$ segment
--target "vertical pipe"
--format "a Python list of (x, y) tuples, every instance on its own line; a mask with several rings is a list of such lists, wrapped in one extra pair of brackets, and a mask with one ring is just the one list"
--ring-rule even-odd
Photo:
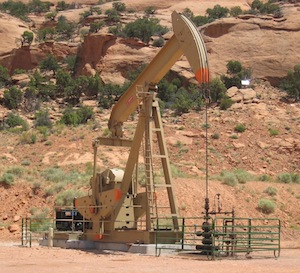
[(53, 247), (53, 239), (54, 235), (53, 228), (49, 228), (48, 237), (48, 247)]

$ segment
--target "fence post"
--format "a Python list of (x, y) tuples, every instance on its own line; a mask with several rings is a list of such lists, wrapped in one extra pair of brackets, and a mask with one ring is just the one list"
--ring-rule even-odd
[(53, 236), (54, 238), (53, 228), (49, 228), (48, 237), (48, 247), (53, 247)]

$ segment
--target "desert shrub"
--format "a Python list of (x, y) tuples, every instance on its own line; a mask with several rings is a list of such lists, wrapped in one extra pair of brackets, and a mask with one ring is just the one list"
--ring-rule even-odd
[(245, 132), (246, 128), (247, 127), (243, 124), (237, 124), (234, 129), (235, 132), (239, 132), (240, 133)]
[(277, 195), (278, 190), (276, 189), (278, 188), (271, 187), (267, 187), (264, 191), (265, 194), (266, 192), (269, 196), (273, 196)]
[(178, 115), (189, 112), (193, 105), (194, 100), (193, 102), (191, 95), (190, 97), (190, 94), (185, 88), (181, 87), (176, 93), (174, 101), (173, 108), (175, 110), (175, 114)]
[(160, 38), (154, 40), (153, 42), (153, 46), (158, 47), (162, 47), (164, 44), (164, 40), (161, 36)]
[(214, 78), (209, 84), (210, 94), (210, 98), (212, 102), (216, 102), (220, 101), (223, 97), (226, 91), (226, 87), (222, 81), (218, 78)]
[(295, 101), (299, 101), (300, 99), (300, 64), (294, 66), (294, 70), (292, 70), (288, 71), (287, 75), (284, 79), (280, 84), (280, 88), (285, 91), (286, 91), (287, 94), (295, 99)]
[(9, 108), (10, 109), (17, 109), (20, 105), (22, 101), (23, 97), (23, 95), (22, 91), (18, 88), (14, 86), (13, 86), (6, 90), (4, 92), (4, 96), (3, 98), (5, 106)]
[(29, 129), (29, 125), (28, 125), (27, 121), (26, 121), (20, 117), (17, 113), (10, 112), (5, 120), (5, 124), (9, 127), (12, 128), (18, 127), (16, 126), (21, 126), (23, 132)]
[(227, 70), (227, 74), (225, 75), (221, 75), (221, 81), (223, 82), (227, 89), (233, 86), (235, 86), (239, 88), (241, 88), (241, 80), (248, 79), (252, 78), (251, 77), (251, 70), (252, 69), (243, 67), (241, 63), (239, 61), (231, 60), (226, 64)]
[(170, 167), (172, 176), (175, 178), (178, 177), (186, 177), (186, 175), (179, 169), (175, 165), (171, 164)]
[(258, 180), (259, 178), (259, 181), (271, 181), (271, 177), (268, 175), (266, 174), (262, 174), (264, 175), (259, 176)]
[(270, 136), (275, 136), (279, 134), (279, 131), (275, 129), (269, 128), (269, 132)]
[(22, 45), (27, 44), (31, 45), (31, 44), (33, 40), (34, 36), (33, 32), (28, 31), (24, 31), (21, 37), (22, 37)]
[(243, 12), (240, 6), (235, 6), (231, 8), (230, 11), (230, 16), (235, 17), (236, 17), (242, 14)]
[(86, 177), (85, 175), (73, 170), (69, 172), (65, 172), (65, 171), (59, 168), (53, 167), (55, 168), (48, 168), (43, 171), (41, 175), (46, 181), (48, 181), (56, 183), (64, 183), (65, 185), (70, 183), (71, 184), (76, 184), (81, 181), (86, 179)]
[(25, 171), (26, 170), (22, 167), (17, 166), (13, 166), (9, 168), (8, 168), (6, 172), (7, 173), (13, 174), (14, 176), (21, 177), (24, 175)]
[(52, 128), (52, 123), (50, 118), (49, 111), (47, 110), (40, 110), (35, 113), (35, 121), (34, 123), (35, 127), (39, 127), (44, 126), (42, 127)]
[(45, 141), (47, 140), (49, 135), (50, 135), (50, 131), (48, 127), (44, 126), (39, 126), (36, 128), (38, 131), (42, 136), (42, 137), (41, 141)]
[(220, 103), (220, 109), (222, 110), (226, 110), (231, 107), (234, 103), (234, 101), (226, 95), (225, 95), (221, 98)]
[(42, 71), (52, 71), (55, 76), (56, 71), (59, 69), (59, 65), (57, 60), (55, 56), (51, 55), (48, 55), (46, 58), (41, 61), (39, 65)]
[(113, 22), (115, 23), (120, 21), (120, 16), (117, 10), (115, 9), (107, 9), (105, 12), (105, 13), (107, 16), (107, 18), (109, 22)]
[(19, 139), (20, 144), (32, 144), (36, 143), (37, 139), (37, 135), (32, 131), (26, 131), (28, 132), (23, 132), (20, 137), (20, 141)]
[(6, 173), (3, 174), (0, 179), (0, 183), (5, 186), (9, 187), (14, 185), (15, 180), (14, 179), (14, 175), (11, 173), (6, 172)]
[(78, 109), (75, 109), (69, 108), (65, 110), (61, 119), (61, 122), (64, 124), (68, 125), (77, 126), (80, 124), (84, 124), (90, 119), (93, 117), (93, 110), (91, 107), (85, 106), (83, 106)]
[(292, 177), (290, 173), (282, 173), (277, 176), (277, 180), (280, 182), (285, 183), (287, 184), (292, 183)]
[(263, 199), (263, 198), (259, 200), (258, 205), (258, 210), (262, 212), (262, 213), (269, 214), (273, 213), (275, 211), (276, 205), (275, 203), (270, 200), (266, 199)]
[(248, 181), (254, 180), (255, 178), (253, 175), (244, 170), (240, 169), (236, 169), (232, 171), (222, 171), (219, 176), (215, 177), (218, 180), (223, 182), (221, 183), (231, 186), (236, 186), (239, 182), (240, 184), (244, 184)]
[(253, 175), (246, 171), (242, 169), (235, 169), (233, 172), (237, 178), (239, 183), (241, 184), (245, 184), (247, 181), (251, 181), (255, 179), (255, 177)]
[(229, 12), (229, 9), (225, 7), (222, 7), (218, 4), (216, 5), (212, 8), (213, 9), (209, 8), (206, 11), (206, 14), (207, 12), (209, 18), (214, 19), (219, 19), (225, 17), (227, 17)]
[(22, 166), (30, 166), (31, 164), (30, 160), (26, 159), (24, 159), (21, 163)]
[(258, 0), (254, 0), (251, 5), (251, 9), (252, 13), (268, 14), (272, 14), (277, 15), (280, 10), (279, 6), (275, 3), (271, 3), (275, 1), (268, 1), (264, 3), (262, 1)]
[(156, 10), (153, 6), (149, 6), (144, 9), (144, 13), (147, 15), (151, 15), (155, 14)]
[(221, 136), (217, 133), (214, 133), (211, 137), (214, 139), (219, 139), (220, 137)]
[(0, 66), (0, 88), (3, 85), (5, 85), (9, 83), (10, 77), (9, 72), (7, 68), (2, 66), (1, 64)]
[(70, 189), (65, 191), (64, 191), (58, 194), (55, 200), (55, 205), (60, 206), (71, 206), (73, 203), (74, 198), (83, 196), (84, 194), (83, 192), (79, 190)]
[(42, 28), (38, 30), (37, 35), (38, 40), (40, 41), (44, 41), (49, 39), (53, 39), (53, 35), (54, 36), (56, 32), (54, 28), (46, 27), (47, 28)]
[(104, 22), (102, 21), (98, 21), (100, 22), (92, 22), (90, 23), (90, 27), (89, 32), (92, 33), (96, 33), (104, 26)]
[(62, 11), (66, 10), (70, 8), (70, 4), (69, 4), (64, 1), (58, 1), (56, 5), (56, 11)]
[(4, 12), (8, 12), (11, 15), (19, 18), (25, 20), (27, 19), (27, 15), (29, 12), (28, 4), (27, 6), (26, 4), (19, 1), (11, 1), (9, 0), (2, 3), (0, 3), (0, 10)]
[(32, 214), (31, 219), (31, 225), (30, 227), (31, 231), (36, 232), (44, 232), (49, 230), (49, 228), (53, 226), (53, 220), (50, 218), (48, 218), (49, 211), (48, 208), (36, 208), (34, 207), (30, 209), (30, 213)]
[(128, 37), (133, 37), (141, 39), (143, 42), (148, 44), (150, 40), (151, 36), (155, 35), (153, 34), (161, 35), (165, 34), (168, 31), (166, 27), (164, 27), (159, 24), (159, 20), (155, 18), (140, 18), (135, 21), (127, 24), (124, 28), (124, 34)]
[(112, 5), (113, 8), (119, 12), (122, 12), (126, 10), (126, 6), (125, 3), (119, 2), (114, 2)]
[(291, 173), (292, 181), (294, 183), (300, 184), (300, 174), (296, 173)]
[(223, 175), (221, 174), (222, 183), (229, 186), (236, 186), (238, 184), (238, 180), (236, 176), (235, 175), (235, 174), (229, 172), (225, 172)]
[(67, 20), (68, 19), (64, 16), (59, 16), (58, 18), (57, 27), (56, 25), (56, 30), (60, 37), (58, 38), (62, 40), (66, 39), (70, 39), (72, 36), (76, 28), (76, 24), (74, 22)]

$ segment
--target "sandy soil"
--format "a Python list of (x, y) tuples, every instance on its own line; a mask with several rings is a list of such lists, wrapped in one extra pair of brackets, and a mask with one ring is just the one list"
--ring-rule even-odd
[(0, 263), (1, 273), (29, 273), (36, 272), (40, 273), (53, 272), (60, 273), (103, 272), (107, 273), (116, 272), (144, 273), (151, 272), (159, 273), (168, 271), (173, 273), (186, 272), (192, 273), (195, 272), (215, 272), (230, 273), (246, 271), (248, 273), (270, 272), (275, 273), (286, 273), (299, 272), (300, 267), (300, 249), (286, 249), (282, 250), (280, 258), (276, 259), (270, 253), (266, 253), (266, 256), (258, 256), (248, 260), (244, 257), (236, 259), (228, 259), (209, 261), (205, 258), (201, 256), (175, 255), (177, 256), (160, 256), (160, 257), (114, 252), (102, 253), (94, 251), (69, 250), (65, 249), (41, 247), (24, 248), (17, 246), (2, 246), (0, 248)]

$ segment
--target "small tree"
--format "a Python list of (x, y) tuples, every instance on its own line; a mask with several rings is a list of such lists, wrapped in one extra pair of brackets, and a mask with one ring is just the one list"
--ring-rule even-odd
[(210, 96), (211, 102), (217, 102), (221, 100), (221, 99), (224, 95), (226, 91), (226, 87), (222, 81), (218, 78), (214, 78), (210, 83), (209, 85), (210, 91)]
[(5, 85), (9, 83), (10, 79), (10, 77), (9, 72), (7, 68), (2, 66), (1, 64), (0, 67), (0, 86), (3, 85)]
[(210, 8), (206, 10), (206, 12), (208, 15), (208, 17), (215, 20), (218, 19), (225, 17), (227, 17), (229, 12), (229, 9), (225, 7), (222, 7), (218, 4), (216, 5), (211, 9)]
[(59, 68), (59, 65), (55, 57), (51, 55), (49, 55), (40, 63), (40, 67), (42, 71), (44, 71), (48, 70), (53, 72), (53, 74), (54, 76), (56, 72)]
[(49, 111), (47, 110), (41, 110), (35, 113), (35, 120), (34, 124), (36, 128), (37, 127), (41, 126), (50, 128), (52, 127), (52, 123), (50, 118)]
[(287, 94), (295, 99), (295, 101), (299, 101), (300, 99), (300, 64), (298, 64), (294, 66), (294, 70), (292, 70), (288, 71), (287, 75), (280, 85), (281, 89), (282, 89), (287, 92)]
[(23, 95), (22, 91), (18, 88), (14, 86), (13, 86), (6, 90), (4, 92), (4, 104), (10, 109), (17, 109), (20, 105), (22, 101), (23, 97)]
[(118, 11), (118, 12), (122, 12), (126, 10), (126, 6), (125, 3), (119, 2), (114, 2), (112, 5), (114, 9)]
[(96, 33), (103, 27), (104, 23), (103, 21), (100, 21), (96, 22), (92, 22), (90, 25), (90, 27), (89, 32), (92, 33)]
[(144, 9), (144, 13), (147, 15), (151, 15), (155, 14), (156, 10), (153, 6), (149, 6)]
[(117, 10), (115, 9), (107, 9), (105, 12), (105, 13), (108, 17), (108, 21), (113, 22), (118, 22), (120, 21), (120, 17)]
[(53, 11), (48, 13), (45, 15), (45, 18), (49, 20), (54, 21), (57, 15), (57, 12)]
[(230, 10), (230, 16), (235, 17), (236, 17), (242, 14), (243, 12), (240, 6), (234, 6), (236, 7), (232, 7)]
[(29, 31), (24, 31), (24, 33), (22, 35), (22, 42), (21, 40), (22, 46), (25, 44), (29, 44), (30, 46), (32, 42), (34, 37), (33, 33)]

